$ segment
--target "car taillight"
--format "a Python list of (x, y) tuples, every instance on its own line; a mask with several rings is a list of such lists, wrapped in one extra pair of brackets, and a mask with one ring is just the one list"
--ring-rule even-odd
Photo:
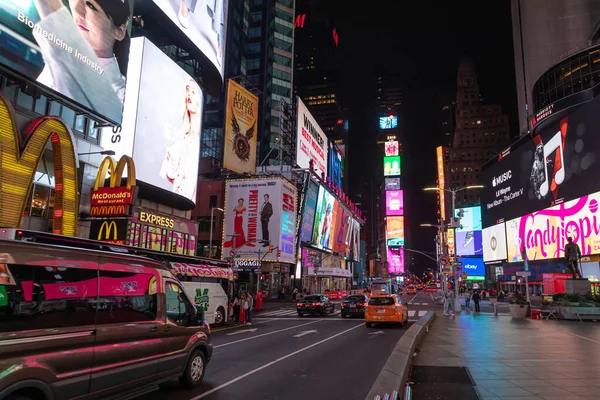
[(361, 307), (366, 307), (367, 305), (367, 303), (365, 302), (361, 303), (359, 303), (357, 304)]
[(304, 303), (297, 303), (297, 307), (301, 307), (303, 304)]
[(319, 302), (317, 303), (312, 303), (312, 306), (321, 306), (324, 304)]

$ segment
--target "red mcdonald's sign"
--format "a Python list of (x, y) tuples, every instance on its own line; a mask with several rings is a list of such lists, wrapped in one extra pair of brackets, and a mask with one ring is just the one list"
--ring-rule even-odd
[[(95, 216), (106, 216), (127, 215), (129, 210), (129, 205), (132, 204), (135, 194), (136, 186), (136, 174), (134, 160), (128, 156), (123, 156), (117, 163), (111, 156), (105, 157), (100, 165), (94, 186), (91, 191), (91, 202), (90, 215)], [(125, 167), (127, 167), (127, 177), (126, 186), (115, 186), (121, 182)], [(104, 187), (105, 181), (108, 173), (110, 173), (109, 187)]]

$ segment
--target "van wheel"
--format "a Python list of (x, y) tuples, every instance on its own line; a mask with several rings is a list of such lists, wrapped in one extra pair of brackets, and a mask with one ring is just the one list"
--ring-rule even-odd
[(215, 324), (216, 326), (220, 326), (224, 325), (225, 321), (225, 312), (223, 308), (224, 307), (218, 307), (218, 308), (215, 313)]
[(191, 389), (197, 387), (202, 381), (204, 379), (206, 363), (204, 354), (200, 351), (196, 350), (189, 359), (183, 374), (179, 379), (181, 385), (187, 389)]

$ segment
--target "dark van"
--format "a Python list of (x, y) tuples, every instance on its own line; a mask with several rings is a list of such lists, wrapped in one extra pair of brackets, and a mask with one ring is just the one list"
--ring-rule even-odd
[(36, 243), (0, 240), (0, 399), (16, 400), (85, 399), (125, 399), (139, 396), (154, 390), (164, 382), (178, 377), (183, 386), (193, 388), (201, 383), (212, 354), (209, 326), (190, 300), (174, 275), (161, 263), (142, 257)]

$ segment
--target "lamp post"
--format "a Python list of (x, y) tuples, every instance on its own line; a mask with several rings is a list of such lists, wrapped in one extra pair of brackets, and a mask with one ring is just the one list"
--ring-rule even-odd
[(444, 295), (447, 291), (447, 286), (446, 277), (443, 273), (443, 268), (440, 263), (440, 248), (441, 244), (440, 240), (440, 236), (443, 235), (444, 227), (443, 223), (441, 224), (434, 224), (424, 223), (419, 225), (422, 227), (432, 227), (438, 229), (438, 234), (433, 241), (436, 243), (436, 259), (438, 270), (438, 278), (441, 283), (442, 281), (442, 292)]
[(216, 209), (222, 212), (224, 212), (225, 211), (221, 208), (217, 207), (212, 207), (211, 210), (210, 228), (209, 243), (209, 258), (212, 258), (212, 244), (213, 232), (213, 228), (214, 210)]
[[(484, 187), (483, 185), (470, 185), (465, 187), (450, 189), (446, 188), (434, 187), (429, 187), (422, 189), (425, 191), (442, 191), (450, 193), (452, 195), (451, 214), (451, 223), (449, 224), (449, 228), (456, 228), (460, 226), (460, 218), (456, 218), (455, 204), (456, 200), (456, 193), (466, 190), (473, 189), (480, 189)], [(458, 280), (458, 276), (457, 265), (453, 265), (453, 269), (455, 280), (454, 284), (455, 298), (455, 312), (461, 312), (461, 307), (459, 299)], [(447, 241), (446, 241), (444, 236), (444, 241), (442, 249), (444, 255), (447, 255), (448, 249)]]
[(104, 151), (90, 152), (82, 153), (78, 153), (78, 156), (85, 155), (92, 155), (96, 154), (112, 156), (116, 154), (113, 150), (106, 150)]

